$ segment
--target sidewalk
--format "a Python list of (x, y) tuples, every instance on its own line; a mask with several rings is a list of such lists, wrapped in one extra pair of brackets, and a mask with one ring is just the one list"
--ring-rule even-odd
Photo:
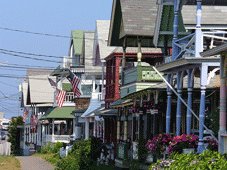
[(54, 166), (49, 163), (41, 158), (34, 156), (18, 156), (16, 157), (20, 162), (21, 166), (21, 170), (54, 170)]

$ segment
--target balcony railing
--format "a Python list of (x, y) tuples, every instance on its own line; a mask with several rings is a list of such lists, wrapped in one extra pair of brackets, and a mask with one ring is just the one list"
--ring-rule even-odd
[(66, 93), (65, 102), (71, 103), (69, 102), (74, 102), (74, 99), (75, 97), (73, 92), (68, 92)]

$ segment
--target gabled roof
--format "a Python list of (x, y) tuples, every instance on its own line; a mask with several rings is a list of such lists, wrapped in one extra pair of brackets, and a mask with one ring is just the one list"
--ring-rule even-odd
[(40, 118), (40, 120), (49, 119), (72, 119), (76, 117), (74, 115), (75, 107), (60, 107), (62, 108), (56, 107), (56, 108), (52, 108), (48, 110), (50, 111), (46, 111), (48, 112)]
[(97, 67), (94, 66), (94, 62), (95, 58), (93, 54), (94, 42), (94, 37), (95, 33), (93, 32), (85, 32), (84, 37), (85, 37), (84, 44), (85, 48), (84, 53), (85, 53), (84, 57), (85, 61), (84, 64), (85, 62), (85, 74), (87, 74), (91, 72), (100, 72), (101, 75), (101, 73), (100, 69), (98, 70), (97, 71)]
[(81, 30), (75, 30), (71, 32), (72, 36), (72, 42), (74, 49), (74, 55), (82, 55), (83, 51), (83, 46), (84, 32)]
[[(154, 44), (159, 47), (163, 47), (165, 43), (166, 44), (170, 47), (172, 46), (173, 30), (174, 7), (173, 5), (172, 5), (159, 5), (158, 8), (156, 24), (154, 39)], [(227, 6), (214, 6), (202, 5), (202, 17), (201, 21), (202, 27), (213, 26), (211, 27), (227, 26), (227, 18), (225, 17), (227, 14)], [(195, 28), (196, 22), (196, 5), (183, 5), (181, 11), (179, 11), (179, 38), (187, 34), (190, 34), (190, 31), (186, 32), (184, 27), (191, 26)]]
[(51, 86), (47, 78), (49, 76), (47, 75), (30, 75), (32, 76), (28, 76), (28, 80), (29, 84), (28, 86), (30, 99), (30, 103), (36, 104), (53, 103), (54, 99), (54, 90)]
[[(94, 33), (92, 38), (90, 35), (90, 39), (85, 37), (85, 54), (86, 52), (85, 57), (85, 73), (87, 74), (91, 74), (100, 75), (101, 77), (102, 71), (102, 65), (101, 63), (105, 57), (109, 55), (115, 48), (116, 47), (108, 47), (107, 44), (109, 29), (110, 20), (97, 20), (96, 23), (96, 28), (95, 35)], [(88, 47), (86, 48), (86, 44), (88, 44)], [(89, 51), (88, 54), (86, 49)]]
[(23, 82), (21, 85), (22, 90), (21, 88), (22, 93), (21, 104), (22, 107), (26, 107), (27, 105), (28, 90), (28, 83), (27, 82)]
[[(116, 47), (113, 47), (107, 46), (109, 30), (110, 26), (110, 20), (97, 20), (96, 23), (96, 32), (95, 37), (96, 45), (100, 46), (99, 47), (99, 60), (104, 60), (104, 58), (108, 56)], [(97, 48), (97, 46), (94, 46), (94, 48)], [(96, 50), (97, 49), (94, 49), (94, 53)]]
[[(142, 46), (153, 46), (152, 38), (154, 33), (156, 17), (157, 13), (157, 5), (155, 0), (114, 0), (113, 2), (111, 20), (109, 37), (108, 44), (111, 46), (122, 46), (123, 42), (123, 37), (128, 37), (127, 40), (127, 46), (137, 46), (137, 43), (135, 41), (137, 41), (137, 36), (142, 36), (143, 38), (142, 42)], [(134, 41), (135, 42), (132, 42), (132, 36)]]
[(49, 69), (45, 69), (35, 68), (30, 69), (32, 68), (28, 68), (27, 71), (27, 76), (36, 75), (48, 75), (54, 70)]
[[(204, 26), (209, 25), (209, 26), (213, 25), (217, 26), (218, 25), (223, 25), (227, 26), (227, 6), (209, 6), (203, 5), (202, 8), (202, 17), (201, 22), (202, 26)], [(183, 21), (185, 25), (195, 25), (196, 23), (196, 6), (185, 5), (182, 7), (182, 11)], [(227, 4), (227, 1), (226, 2)]]

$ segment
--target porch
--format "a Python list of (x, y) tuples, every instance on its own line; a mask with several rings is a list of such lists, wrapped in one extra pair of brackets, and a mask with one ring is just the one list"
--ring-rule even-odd
[(69, 143), (71, 139), (71, 136), (74, 135), (76, 129), (75, 128), (75, 119), (74, 112), (75, 108), (73, 107), (64, 107), (60, 108), (53, 108), (49, 110), (49, 112), (41, 117), (40, 120), (42, 125), (41, 130), (42, 128), (42, 145), (47, 143), (49, 142), (54, 143), (58, 142)]

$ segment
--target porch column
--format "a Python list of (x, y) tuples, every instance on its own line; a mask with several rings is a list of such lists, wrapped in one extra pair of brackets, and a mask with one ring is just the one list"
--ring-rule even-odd
[(181, 116), (182, 118), (181, 107), (182, 103), (180, 99), (180, 98), (182, 95), (182, 89), (183, 73), (185, 72), (180, 72), (182, 71), (178, 72), (177, 73), (177, 92), (179, 96), (178, 98), (177, 96), (177, 104), (176, 119), (176, 135), (179, 136), (181, 132)]
[(54, 120), (56, 119), (52, 119), (52, 135), (51, 133), (52, 137), (52, 142), (54, 142)]
[(73, 121), (73, 134), (72, 134), (75, 140), (76, 136), (76, 118), (74, 118)]
[(92, 78), (92, 92), (95, 92), (96, 89), (95, 88), (96, 80), (94, 75)]
[(227, 58), (226, 60), (227, 55), (226, 54), (222, 54), (221, 56), (220, 73), (220, 110), (219, 125), (219, 145), (218, 149), (220, 153), (224, 153), (224, 137), (222, 135), (227, 133), (226, 130), (226, 89), (226, 73), (227, 67), (226, 69), (227, 62)]
[(102, 137), (104, 143), (105, 140), (105, 118), (102, 123)]
[(128, 115), (125, 115), (124, 128), (124, 136), (123, 140), (126, 141), (127, 141), (128, 133)]
[(188, 80), (188, 95), (187, 106), (188, 104), (187, 110), (187, 114), (186, 119), (187, 125), (186, 130), (186, 134), (190, 134), (191, 132), (191, 120), (192, 114), (190, 110), (188, 109), (191, 108), (192, 108), (192, 92), (194, 81), (193, 83), (194, 79), (193, 69), (189, 69), (187, 70)]
[(201, 24), (202, 8), (202, 0), (196, 0), (197, 2), (196, 18), (196, 23), (195, 38), (195, 57), (201, 57), (200, 52), (204, 51), (203, 50), (203, 40), (202, 35)]
[(153, 135), (159, 134), (158, 133), (158, 107), (157, 109), (158, 103), (158, 99), (159, 91), (156, 90), (154, 93), (154, 104), (155, 104), (153, 112)]
[(89, 139), (89, 121), (86, 117), (85, 120), (85, 139)]
[(173, 35), (172, 48), (173, 46), (172, 51), (172, 58), (173, 62), (177, 57), (179, 52), (178, 46), (174, 43), (177, 41), (178, 37), (178, 27), (179, 23), (178, 25), (179, 21), (179, 8), (180, 0), (174, 0), (174, 14), (173, 29)]
[(97, 123), (95, 119), (94, 119), (93, 132), (93, 136), (96, 137), (97, 137), (97, 130), (96, 132), (97, 128), (96, 125), (97, 127)]
[(138, 38), (138, 45), (137, 58), (137, 63), (138, 61), (137, 65), (141, 65), (142, 54), (141, 49), (141, 38)]
[(205, 93), (207, 82), (208, 66), (204, 64), (203, 63), (201, 67), (200, 80), (201, 93), (200, 98), (200, 104), (199, 121), (199, 141), (197, 151), (199, 153), (204, 152), (202, 151), (206, 148), (204, 148), (204, 144), (203, 137), (204, 129), (205, 113)]
[(120, 113), (120, 108), (118, 108), (118, 112), (117, 125), (117, 141), (121, 140), (120, 139), (120, 115), (119, 111)]
[(81, 139), (82, 137), (81, 132), (81, 128), (79, 124), (79, 117), (76, 113), (75, 116), (76, 117), (75, 120), (75, 139)]
[[(169, 134), (170, 134), (170, 128), (171, 112), (171, 107), (172, 93), (171, 89), (167, 86), (167, 101), (166, 116), (166, 133)], [(172, 84), (172, 75), (170, 74), (167, 75), (167, 80), (169, 84)]]
[(102, 95), (102, 100), (104, 100), (105, 96), (103, 96), (104, 83), (104, 79), (105, 67), (105, 61), (102, 61), (102, 89), (101, 87), (102, 91), (101, 89)]

